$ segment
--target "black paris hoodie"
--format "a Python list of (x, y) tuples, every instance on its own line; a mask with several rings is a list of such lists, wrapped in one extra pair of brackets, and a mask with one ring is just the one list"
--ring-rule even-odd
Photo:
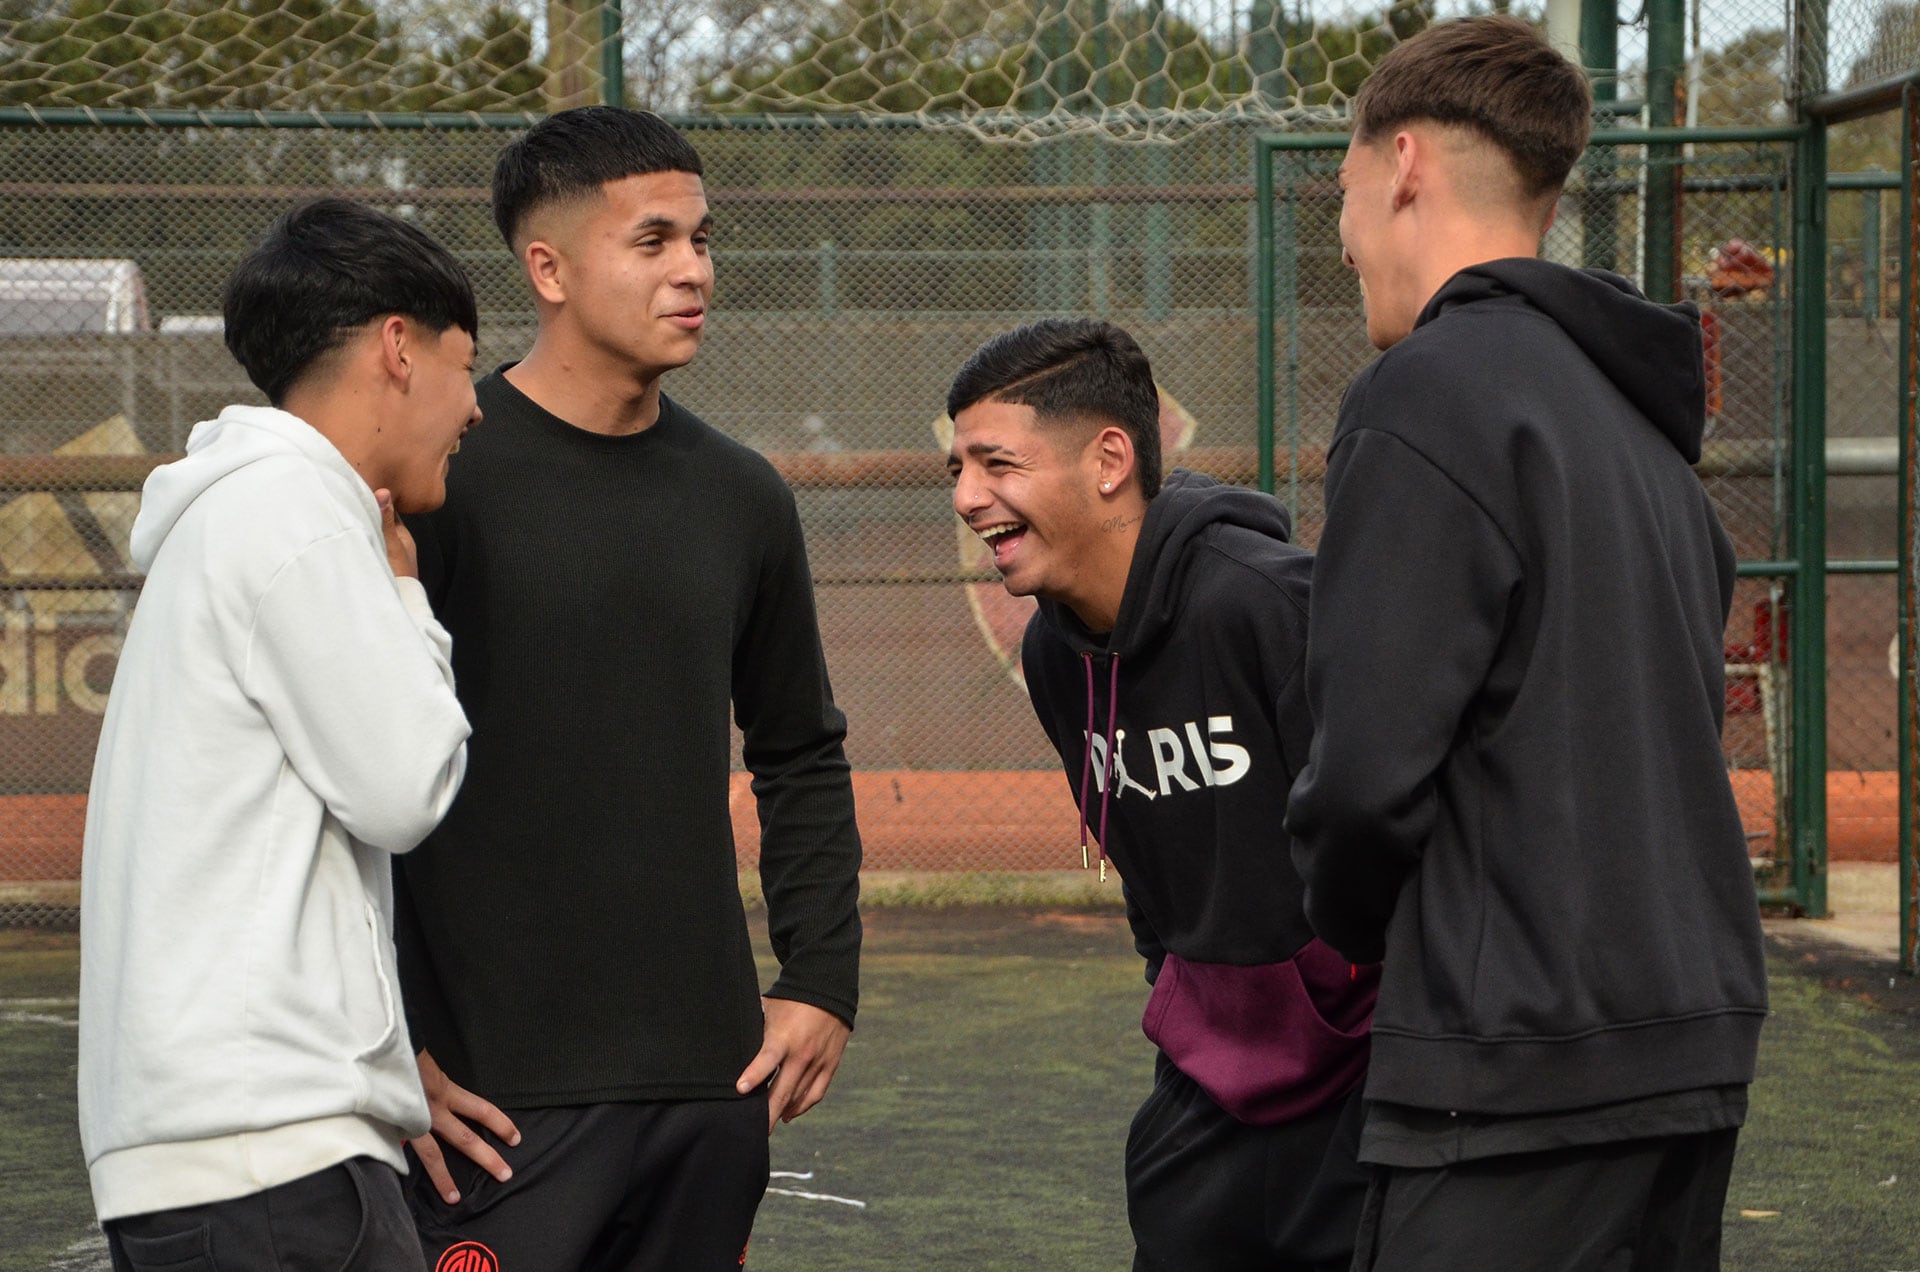
[(1364, 1075), (1376, 968), (1356, 968), (1311, 936), (1282, 825), (1289, 785), (1305, 758), (1310, 732), (1302, 682), (1311, 555), (1288, 543), (1288, 515), (1272, 497), (1176, 469), (1148, 506), (1113, 632), (1091, 633), (1067, 607), (1044, 601), (1024, 635), (1023, 661), (1034, 709), (1060, 756), (1082, 813), (1121, 875), (1136, 939), (1154, 986), (1142, 1024), (1147, 1035), (1230, 1114), (1260, 1125), (1295, 1119), (1348, 1094)]
[(1751, 1081), (1766, 992), (1761, 940), (1746, 844), (1722, 757), (1723, 633), (1734, 585), (1734, 552), (1694, 471), (1703, 431), (1701, 336), (1693, 307), (1653, 305), (1618, 276), (1513, 258), (1461, 270), (1428, 303), (1413, 332), (1358, 375), (1346, 395), (1329, 458), (1326, 527), (1316, 561), (1308, 688), (1316, 724), (1310, 762), (1294, 788), (1289, 819), (1315, 930), (1350, 959), (1385, 958), (1367, 1098), (1421, 1108), (1532, 1115)]

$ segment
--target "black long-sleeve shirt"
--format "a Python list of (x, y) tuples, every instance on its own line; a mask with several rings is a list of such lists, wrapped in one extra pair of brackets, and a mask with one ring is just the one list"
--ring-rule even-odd
[(845, 720), (832, 701), (795, 500), (770, 464), (663, 396), (657, 424), (637, 434), (610, 437), (577, 428), (541, 409), (496, 371), (478, 386), (485, 418), (451, 463), (446, 506), (413, 523), (424, 585), (452, 636), (457, 689), (474, 727), (467, 780), (445, 823), (397, 869), (401, 969), (413, 1039), (458, 1083), (510, 1108), (621, 1100), (725, 1097), (762, 1042), (759, 990), (738, 889), (729, 808), (730, 706), (740, 726), (762, 827), (761, 874), (780, 974), (768, 995), (810, 1003), (852, 1023), (857, 1002), (859, 842), (844, 746)]

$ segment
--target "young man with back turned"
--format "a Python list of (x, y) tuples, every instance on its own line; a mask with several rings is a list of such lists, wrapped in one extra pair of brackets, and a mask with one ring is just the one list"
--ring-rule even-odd
[[(711, 222), (696, 152), (672, 127), (646, 113), (594, 107), (552, 115), (502, 152), (494, 180), (494, 215), (533, 288), (540, 329), (530, 353), (478, 385), (493, 443), (463, 451), (444, 509), (416, 525), (427, 591), (455, 640), (455, 672), (475, 725), (469, 780), (444, 825), (400, 871), (402, 972), (438, 1133), (413, 1142), (424, 1166), (410, 1197), (430, 1256), (476, 1241), (508, 1272), (737, 1269), (766, 1183), (771, 1123), (801, 1115), (824, 1095), (848, 1039), (857, 997), (859, 848), (841, 715), (831, 700), (795, 499), (770, 464), (661, 393), (661, 378), (696, 355), (712, 291)], [(729, 806), (730, 708), (741, 729), (762, 825), (761, 874), (779, 977), (761, 998), (737, 882)], [(523, 1141), (476, 1140), (457, 1117), (471, 1091), (506, 1108)]]
[(186, 457), (151, 474), (132, 533), (132, 558), (147, 577), (121, 653), (90, 789), (83, 869), (79, 1098), (82, 1140), (114, 1267), (240, 1270), (331, 1267), (373, 1272), (423, 1267), (401, 1188), (401, 1139), (424, 1131), (429, 1115), (397, 999), (388, 858), (413, 849), (449, 806), (465, 769), (468, 726), (451, 687), (446, 634), (432, 618), (399, 512), (425, 513), (442, 501), (449, 454), (478, 417), (471, 376), (477, 308), (466, 277), (447, 251), (410, 225), (356, 204), (324, 199), (284, 216), (234, 272), (225, 292), (225, 341), (273, 407), (234, 405), (192, 431)]
[(1366, 1184), (1355, 1158), (1375, 970), (1356, 968), (1312, 936), (1280, 823), (1311, 732), (1302, 679), (1311, 556), (1288, 542), (1288, 514), (1273, 498), (1178, 469), (1162, 483), (1158, 399), (1148, 360), (1128, 334), (1104, 322), (1047, 320), (989, 340), (958, 373), (949, 395), (955, 512), (990, 545), (1009, 592), (1041, 598), (1021, 647), (1033, 707), (1062, 760), (1085, 827), (1120, 872), (1131, 926), (1153, 988), (1142, 1027), (1159, 1049), (1154, 1088), (1134, 1119), (1125, 1157), (1136, 1272), (1346, 1272)]
[(1378, 1167), (1355, 1266), (1364, 1270), (1717, 1268), (1720, 1216), (1767, 1000), (1755, 890), (1720, 744), (1723, 633), (1734, 586), (1734, 552), (1695, 473), (1704, 421), (1701, 333), (1692, 306), (1652, 304), (1623, 279), (1534, 259), (1568, 172), (1586, 144), (1590, 99), (1584, 76), (1520, 21), (1490, 16), (1434, 26), (1385, 57), (1356, 100), (1354, 137), (1341, 170), (1343, 247), (1360, 277), (1369, 336), (1383, 352), (1348, 388), (1329, 455), (1326, 525), (1315, 566), (1307, 687), (1316, 725), (1310, 761), (1294, 789), (1288, 817), (1316, 931), (1351, 959), (1384, 959), (1360, 1157)]

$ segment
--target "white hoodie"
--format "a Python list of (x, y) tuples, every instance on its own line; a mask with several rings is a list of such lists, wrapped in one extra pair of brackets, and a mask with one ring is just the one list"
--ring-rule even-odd
[(411, 850), (447, 811), (465, 771), (468, 725), (453, 692), (448, 642), (418, 582), (391, 574), (373, 493), (324, 436), (285, 411), (235, 405), (192, 431), (186, 457), (151, 474), (131, 537), (134, 563), (148, 575), (121, 653), (92, 777), (83, 862), (79, 1083), (81, 1137), (100, 1219), (241, 1197), (364, 1154), (404, 1169), (400, 1138), (424, 1133), (429, 1119), (401, 1012), (392, 944), (390, 854)]

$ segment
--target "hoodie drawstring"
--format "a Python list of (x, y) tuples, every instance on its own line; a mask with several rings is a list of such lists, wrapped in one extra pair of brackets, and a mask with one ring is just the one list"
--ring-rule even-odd
[[(1100, 880), (1105, 882), (1107, 855), (1105, 851), (1112, 780), (1116, 757), (1114, 751), (1116, 733), (1119, 656), (1113, 653), (1109, 656), (1110, 672), (1108, 719), (1100, 783), (1101, 801), (1098, 837)], [(1082, 653), (1086, 679), (1087, 719), (1085, 733), (1086, 741), (1079, 803), (1080, 841), (1083, 869), (1090, 866), (1087, 853), (1089, 838), (1088, 796), (1093, 754), (1092, 741), (1095, 722), (1094, 697), (1095, 687), (1092, 655)]]

